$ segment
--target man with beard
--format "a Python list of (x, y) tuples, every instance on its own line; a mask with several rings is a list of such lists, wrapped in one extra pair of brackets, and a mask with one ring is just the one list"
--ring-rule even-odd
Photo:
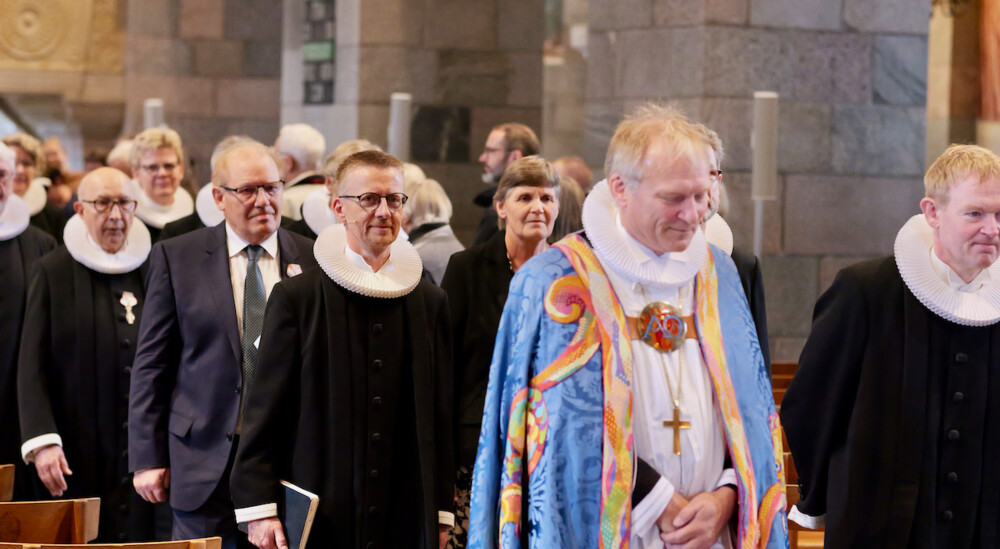
[(262, 549), (286, 547), (277, 505), (284, 491), (279, 481), (284, 479), (319, 495), (319, 508), (309, 539), (309, 548), (402, 547), (432, 549), (443, 545), (454, 519), (451, 348), (446, 300), (443, 291), (421, 277), (422, 265), (418, 252), (399, 234), (405, 195), (401, 161), (381, 151), (365, 151), (349, 156), (338, 168), (332, 186), (332, 208), (340, 222), (320, 233), (314, 250), (321, 269), (311, 269), (296, 279), (277, 284), (268, 306), (262, 338), (259, 372), (247, 411), (244, 434), (231, 482), (238, 521), (249, 521), (249, 540)]
[(478, 160), (483, 164), (482, 180), (490, 187), (476, 195), (473, 203), (485, 209), (477, 229), (473, 245), (489, 240), (498, 230), (498, 218), (493, 203), (493, 197), (496, 190), (496, 186), (507, 167), (516, 160), (524, 156), (537, 155), (540, 149), (539, 140), (531, 128), (519, 123), (504, 123), (493, 128), (489, 134), (483, 150)]
[(279, 228), (282, 187), (276, 163), (261, 143), (240, 143), (221, 152), (213, 173), (213, 197), (226, 222), (157, 243), (152, 251), (139, 342), (132, 379), (129, 424), (129, 453), (135, 488), (143, 498), (154, 503), (168, 499), (173, 510), (174, 539), (221, 536), (227, 549), (247, 544), (246, 537), (236, 530), (228, 480), (241, 429), (243, 404), (253, 385), (264, 305), (271, 289), (279, 280), (302, 273), (302, 268), (314, 265), (311, 241)]
[(798, 370), (782, 402), (781, 417), (800, 480), (800, 500), (788, 518), (810, 528), (825, 524), (826, 548), (983, 548), (1000, 546), (1000, 429), (1000, 221), (1000, 158), (983, 147), (953, 144), (930, 166), (924, 177), (925, 196), (920, 202), (921, 213), (910, 218), (897, 235), (892, 256), (860, 263), (842, 270), (815, 306), (812, 329), (801, 355)]
[(34, 265), (44, 255), (57, 247), (53, 237), (30, 225), (30, 212), (24, 201), (14, 193), (16, 154), (12, 149), (0, 142), (0, 288), (4, 288), (0, 295), (0, 417), (4, 418), (5, 427), (0, 430), (0, 463), (15, 464), (14, 500), (35, 499), (30, 471), (22, 462), (20, 452), (21, 441), (18, 420), (18, 405), (16, 383), (16, 367), (21, 336), (27, 290)]
[(131, 488), (127, 454), (127, 429), (129, 383), (138, 332), (138, 318), (144, 306), (143, 277), (150, 248), (149, 233), (141, 223), (134, 223), (135, 190), (126, 175), (113, 168), (99, 168), (83, 177), (74, 208), (76, 215), (67, 222), (65, 245), (38, 262), (30, 285), (18, 367), (18, 387), (23, 459), (34, 463), (38, 476), (52, 498), (101, 497), (101, 508), (98, 542), (148, 541), (153, 535), (153, 506), (141, 500)]

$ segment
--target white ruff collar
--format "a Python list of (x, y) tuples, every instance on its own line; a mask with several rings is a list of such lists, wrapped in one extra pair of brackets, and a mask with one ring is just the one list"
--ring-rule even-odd
[(4, 241), (12, 239), (22, 234), (29, 224), (30, 220), (30, 215), (28, 207), (23, 199), (17, 195), (11, 194), (8, 199), (0, 216), (0, 241)]
[(704, 228), (707, 241), (723, 250), (728, 255), (732, 255), (734, 244), (734, 238), (731, 228), (725, 220), (719, 215), (715, 214), (706, 222)]
[(132, 223), (126, 238), (125, 247), (113, 254), (109, 254), (100, 249), (90, 237), (82, 218), (77, 214), (70, 218), (65, 227), (63, 238), (68, 251), (75, 260), (85, 266), (95, 271), (107, 274), (120, 274), (130, 272), (141, 266), (150, 253), (151, 245), (150, 233), (143, 223)]
[(310, 229), (317, 235), (321, 233), (329, 226), (338, 223), (334, 213), (329, 206), (331, 198), (329, 192), (325, 186), (324, 186), (308, 194), (302, 205), (302, 212), (303, 218)]
[(936, 273), (931, 262), (930, 252), (933, 242), (933, 231), (921, 213), (910, 218), (897, 235), (894, 246), (894, 255), (900, 275), (909, 289), (920, 302), (932, 312), (948, 321), (967, 326), (988, 326), (1000, 321), (1000, 270), (1000, 260), (989, 267), (989, 274), (993, 283), (983, 286), (978, 292), (962, 292), (953, 288)]
[(164, 206), (157, 203), (142, 190), (141, 186), (136, 182), (138, 202), (135, 214), (141, 221), (155, 228), (162, 228), (168, 223), (189, 215), (194, 212), (194, 202), (188, 192), (180, 187), (175, 191), (173, 203), (169, 206)]
[(419, 283), (423, 269), (419, 254), (413, 246), (400, 234), (390, 246), (390, 260), (377, 272), (362, 268), (354, 263), (345, 252), (347, 245), (347, 235), (345, 227), (340, 223), (328, 227), (318, 236), (314, 246), (314, 255), (318, 263), (327, 275), (338, 284), (353, 292), (370, 297), (383, 298), (394, 298), (403, 296), (411, 292)]
[(582, 220), (585, 231), (602, 263), (612, 268), (626, 279), (657, 288), (673, 287), (690, 282), (696, 275), (708, 257), (708, 244), (700, 227), (696, 232), (685, 252), (686, 260), (673, 262), (678, 268), (665, 269), (659, 268), (656, 261), (640, 261), (632, 251), (635, 244), (628, 241), (622, 231), (618, 231), (618, 209), (611, 195), (607, 180), (597, 183), (584, 201)]
[(207, 227), (213, 227), (224, 221), (224, 213), (217, 208), (212, 192), (213, 183), (208, 183), (201, 188), (197, 194), (195, 202), (195, 209), (201, 222)]
[(33, 178), (29, 184), (24, 196), (22, 197), (28, 208), (31, 217), (42, 211), (47, 203), (47, 187), (51, 185), (51, 181), (47, 178)]

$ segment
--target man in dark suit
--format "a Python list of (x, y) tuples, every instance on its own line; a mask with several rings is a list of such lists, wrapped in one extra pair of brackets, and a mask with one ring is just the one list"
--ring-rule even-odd
[(343, 548), (388, 547), (432, 549), (443, 545), (453, 520), (452, 397), (451, 347), (447, 303), (443, 291), (422, 277), (421, 257), (405, 238), (398, 238), (405, 196), (401, 161), (381, 151), (362, 151), (347, 158), (338, 169), (334, 182), (332, 207), (340, 222), (321, 232), (314, 251), (321, 269), (310, 269), (300, 277), (277, 285), (267, 308), (257, 380), (247, 407), (244, 434), (230, 481), (238, 520), (248, 522), (249, 540), (263, 549), (285, 546), (278, 506), (283, 493), (279, 480), (285, 480), (319, 495), (319, 509), (309, 537), (309, 548)]
[(238, 442), (242, 415), (241, 406), (252, 383), (266, 295), (277, 282), (315, 264), (309, 240), (278, 228), (282, 188), (277, 166), (265, 147), (258, 143), (241, 143), (222, 152), (213, 173), (213, 198), (227, 221), (215, 227), (205, 228), (157, 244), (152, 251), (143, 316), (131, 386), (129, 425), (130, 464), (137, 493), (150, 502), (169, 500), (174, 512), (174, 539), (222, 536), (227, 548), (246, 543), (246, 538), (237, 532), (227, 479)]
[(56, 242), (53, 237), (30, 225), (30, 213), (25, 201), (14, 193), (16, 152), (0, 141), (0, 289), (0, 351), (0, 413), (4, 426), (0, 431), (0, 463), (15, 464), (14, 500), (34, 499), (31, 476), (21, 459), (20, 450), (21, 441), (17, 418), (16, 368), (29, 279), (34, 265), (42, 256), (55, 248)]

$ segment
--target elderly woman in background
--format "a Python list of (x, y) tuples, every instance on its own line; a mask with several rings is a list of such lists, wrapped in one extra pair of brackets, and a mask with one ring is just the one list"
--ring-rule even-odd
[(16, 161), (13, 190), (15, 194), (21, 197), (27, 204), (30, 215), (30, 223), (55, 238), (60, 245), (63, 240), (63, 231), (67, 218), (60, 208), (48, 202), (48, 189), (52, 182), (42, 176), (46, 171), (45, 158), (41, 142), (30, 135), (18, 132), (4, 136), (1, 141), (16, 153)]
[(446, 193), (439, 183), (431, 178), (408, 184), (405, 191), (409, 198), (403, 208), (402, 226), (421, 258), (425, 269), (429, 272), (434, 282), (440, 284), (451, 256), (455, 253), (464, 250), (464, 246), (459, 242), (449, 224), (453, 209), (452, 204)]
[(494, 206), (498, 214), (500, 232), (488, 240), (452, 256), (441, 283), (448, 296), (454, 329), (455, 403), (457, 439), (456, 444), (456, 464), (459, 468), (456, 486), (458, 493), (456, 523), (449, 547), (464, 547), (467, 538), (469, 499), (472, 472), (479, 438), (488, 376), (498, 327), (512, 277), (525, 262), (548, 248), (547, 242), (559, 212), (559, 180), (551, 164), (539, 156), (526, 156), (510, 164), (502, 175), (494, 197)]

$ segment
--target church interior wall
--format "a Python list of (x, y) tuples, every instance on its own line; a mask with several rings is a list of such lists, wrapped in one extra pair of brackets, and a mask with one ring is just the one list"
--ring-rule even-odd
[[(311, 105), (304, 100), (304, 32), (310, 0), (61, 0), (53, 0), (70, 14), (85, 8), (90, 15), (90, 41), (64, 41), (63, 48), (77, 43), (73, 66), (61, 49), (29, 60), (18, 59), (0, 42), (0, 94), (49, 96), (47, 130), (63, 129), (78, 160), (85, 150), (110, 145), (118, 134), (141, 130), (143, 101), (150, 96), (164, 99), (167, 123), (179, 131), (196, 166), (191, 181), (208, 181), (207, 159), (215, 143), (225, 135), (242, 132), (270, 144), (282, 123), (304, 121), (316, 125), (328, 138), (328, 150), (344, 139), (362, 137), (385, 146), (391, 92), (404, 91), (413, 94), (413, 160), (445, 187), (455, 205), (454, 228), (468, 242), (481, 212), (468, 204), (482, 188), (478, 157), (490, 127), (501, 122), (521, 121), (540, 131), (545, 156), (580, 154), (600, 174), (608, 139), (625, 111), (647, 100), (672, 101), (719, 132), (726, 145), (725, 177), (732, 205), (728, 218), (740, 247), (749, 249), (753, 225), (750, 193), (752, 92), (765, 89), (779, 92), (779, 200), (765, 204), (763, 261), (774, 359), (795, 360), (809, 328), (812, 305), (841, 266), (889, 252), (897, 228), (917, 210), (921, 175), (937, 141), (974, 140), (976, 51), (968, 20), (955, 18), (947, 55), (935, 48), (944, 36), (932, 31), (930, 2), (923, 0), (561, 0), (555, 44), (545, 0), (323, 0), (335, 10), (333, 101)], [(9, 0), (0, 7), (0, 25), (17, 23), (29, 1)]]

